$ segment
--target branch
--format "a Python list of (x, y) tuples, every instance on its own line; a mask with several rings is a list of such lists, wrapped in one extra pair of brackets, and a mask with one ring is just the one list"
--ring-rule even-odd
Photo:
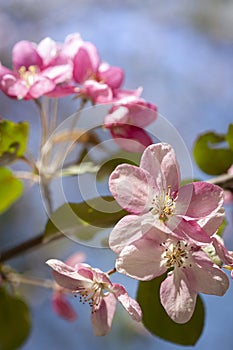
[(231, 174), (224, 174), (219, 176), (208, 180), (207, 182), (220, 186), (221, 188), (225, 190), (229, 190), (233, 191), (233, 175)]
[[(44, 239), (44, 234), (39, 234), (39, 235), (20, 244), (14, 247), (0, 253), (0, 263), (2, 263), (15, 257), (21, 254), (34, 248), (39, 248), (39, 247), (44, 245), (45, 244)], [(65, 237), (62, 233), (58, 235), (55, 235), (53, 239), (52, 239), (48, 242), (46, 242), (46, 244), (63, 237), (64, 239)]]

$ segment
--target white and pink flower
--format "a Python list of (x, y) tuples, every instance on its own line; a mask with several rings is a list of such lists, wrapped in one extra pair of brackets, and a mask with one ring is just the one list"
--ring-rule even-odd
[(212, 184), (204, 182), (194, 182), (180, 187), (180, 173), (179, 166), (177, 162), (174, 149), (168, 144), (164, 143), (152, 144), (144, 150), (139, 167), (127, 164), (122, 164), (116, 167), (110, 177), (109, 182), (110, 190), (117, 202), (132, 215), (124, 216), (113, 229), (110, 235), (109, 240), (110, 247), (118, 254), (124, 246), (140, 238), (143, 234), (142, 224), (148, 223), (167, 233), (171, 232), (181, 238), (191, 238), (195, 241), (206, 243), (210, 243), (212, 235), (216, 232), (224, 217), (223, 202), (223, 192), (221, 188)]
[[(21, 99), (36, 99), (43, 95), (50, 93), (55, 90), (57, 86), (69, 81), (72, 77), (72, 64), (70, 60), (58, 60), (59, 52), (57, 44), (51, 38), (45, 38), (37, 46), (35, 43), (27, 41), (20, 41), (14, 45), (12, 53), (12, 59), (13, 69), (11, 70), (0, 64), (0, 86), (3, 92), (10, 97)], [(62, 91), (60, 91), (60, 96), (62, 96)], [(74, 93), (74, 91), (69, 91), (69, 93)]]
[(160, 300), (165, 310), (172, 320), (178, 323), (185, 323), (190, 319), (195, 309), (196, 299), (198, 293), (211, 294), (221, 296), (225, 293), (229, 285), (228, 277), (218, 266), (214, 264), (200, 246), (189, 240), (180, 240), (157, 229), (153, 226), (142, 238), (123, 248), (116, 261), (116, 268), (118, 272), (125, 274), (133, 278), (146, 281), (157, 277), (167, 272), (167, 276), (160, 286)]
[(157, 110), (156, 106), (146, 102), (142, 99), (137, 98), (132, 96), (127, 96), (114, 104), (114, 106), (110, 109), (109, 113), (105, 118), (105, 127), (110, 130), (112, 136), (117, 144), (122, 148), (128, 151), (133, 152), (142, 152), (145, 148), (153, 143), (151, 136), (143, 128), (148, 125), (154, 121), (157, 117)]
[(95, 335), (100, 336), (107, 334), (111, 328), (113, 317), (115, 313), (117, 300), (121, 303), (126, 310), (133, 319), (140, 322), (142, 317), (142, 313), (139, 305), (135, 300), (130, 297), (125, 289), (122, 285), (110, 282), (109, 275), (96, 268), (93, 268), (86, 264), (79, 263), (74, 267), (68, 265), (56, 259), (51, 259), (46, 262), (53, 270), (53, 275), (56, 282), (62, 287), (80, 297), (81, 302), (90, 304), (91, 310), (91, 315), (92, 323)]

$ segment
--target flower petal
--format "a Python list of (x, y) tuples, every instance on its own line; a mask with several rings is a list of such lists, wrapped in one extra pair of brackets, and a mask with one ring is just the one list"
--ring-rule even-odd
[(126, 124), (122, 124), (120, 125), (114, 126), (110, 128), (111, 133), (114, 140), (119, 146), (121, 148), (129, 152), (143, 152), (145, 149), (147, 147), (153, 143), (152, 139), (146, 131), (140, 127), (134, 125)]
[(180, 220), (178, 225), (174, 230), (178, 237), (183, 238), (187, 240), (191, 239), (197, 243), (203, 242), (201, 243), (209, 243), (211, 242), (211, 238), (208, 233), (207, 233), (200, 227), (196, 221), (191, 221), (193, 220), (188, 221), (184, 219)]
[(134, 214), (140, 214), (148, 212), (150, 208), (154, 192), (154, 183), (153, 179), (148, 172), (136, 166), (125, 164), (123, 164), (116, 167), (116, 168), (111, 175), (109, 181), (109, 188), (117, 202), (125, 209), (130, 212)]
[(115, 226), (111, 232), (109, 238), (109, 245), (112, 250), (116, 253), (120, 253), (120, 252), (125, 246), (130, 244), (143, 236), (143, 232), (141, 229), (141, 222), (142, 218), (140, 216), (132, 215), (128, 215), (124, 217), (115, 225)]
[[(218, 186), (205, 182), (194, 182), (194, 183), (186, 185), (180, 188), (177, 202), (186, 203), (187, 211), (182, 214), (192, 218), (199, 219), (203, 218), (211, 214), (215, 215), (216, 212), (220, 209), (223, 204), (223, 190)], [(190, 198), (190, 193), (192, 194)]]
[(43, 63), (42, 59), (37, 51), (36, 46), (34, 43), (27, 41), (18, 41), (14, 46), (12, 51), (12, 55), (13, 67), (17, 70), (21, 67), (25, 67), (26, 69), (33, 65), (33, 66), (42, 67)]
[(160, 292), (160, 297), (161, 303), (169, 316), (174, 322), (183, 324), (189, 321), (193, 313), (195, 308), (196, 298), (197, 294), (190, 288), (188, 280), (183, 272), (179, 269), (168, 275), (166, 279), (161, 283)]
[(179, 166), (177, 162), (174, 150), (169, 144), (163, 143), (157, 143), (159, 144), (154, 144), (148, 147), (144, 152), (141, 158), (140, 167), (144, 169), (151, 174), (151, 175), (155, 180), (158, 188), (160, 192), (166, 190), (170, 187), (171, 191), (171, 195), (176, 194), (179, 188), (180, 182), (180, 173)]
[(92, 43), (88, 42), (84, 42), (79, 48), (73, 60), (74, 65), (73, 72), (73, 76), (76, 82), (81, 83), (88, 79), (94, 74), (95, 74), (100, 63), (100, 59), (98, 54), (97, 49)]
[(113, 284), (113, 288), (115, 296), (116, 296), (119, 301), (129, 314), (132, 318), (134, 320), (138, 322), (140, 322), (142, 318), (142, 312), (140, 306), (137, 302), (137, 301), (130, 297), (127, 292), (125, 288), (122, 285), (118, 284)]
[(73, 291), (77, 291), (81, 288), (89, 289), (93, 286), (93, 281), (85, 277), (78, 274), (74, 268), (68, 265), (67, 265), (61, 261), (55, 259), (51, 259), (46, 262), (54, 271), (53, 272), (53, 276), (56, 282), (61, 286), (69, 290)]
[(66, 320), (73, 322), (74, 321), (77, 319), (77, 315), (72, 306), (62, 293), (63, 292), (57, 292), (56, 294), (55, 292), (52, 298), (52, 306), (55, 313)]
[(29, 91), (29, 93), (30, 97), (35, 99), (47, 93), (52, 91), (55, 87), (56, 86), (54, 82), (51, 80), (45, 77), (39, 76), (35, 82), (31, 87)]
[(201, 226), (203, 230), (209, 234), (209, 235), (213, 235), (213, 233), (215, 233), (223, 222), (223, 221), (225, 217), (225, 212), (224, 208), (220, 208), (218, 212), (217, 211), (215, 215), (210, 215), (203, 218), (199, 220), (198, 221), (199, 226)]
[(193, 256), (195, 263), (189, 270), (188, 273), (193, 282), (193, 286), (195, 286), (196, 291), (201, 293), (217, 295), (221, 296), (225, 294), (229, 286), (229, 281), (227, 276), (218, 266), (214, 265), (203, 251), (193, 252)]
[(118, 272), (125, 274), (133, 278), (141, 280), (150, 280), (164, 273), (168, 268), (163, 264), (162, 255), (165, 249), (160, 245), (163, 241), (165, 234), (160, 236), (155, 236), (155, 240), (143, 238), (138, 240), (131, 245), (125, 247), (121, 252), (119, 256), (116, 261), (116, 268)]
[(91, 318), (95, 336), (103, 336), (107, 334), (110, 331), (114, 314), (115, 314), (116, 306), (117, 301), (114, 295), (110, 293), (109, 295), (104, 297), (101, 301), (98, 308), (92, 314)]

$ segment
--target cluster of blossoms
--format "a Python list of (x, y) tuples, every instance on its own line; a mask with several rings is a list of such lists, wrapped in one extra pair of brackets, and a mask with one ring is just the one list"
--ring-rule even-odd
[(190, 319), (195, 308), (197, 293), (213, 294), (221, 296), (225, 293), (229, 285), (228, 277), (222, 270), (207, 254), (208, 249), (212, 248), (222, 263), (227, 264), (227, 268), (232, 269), (233, 259), (216, 233), (224, 218), (223, 199), (223, 191), (217, 186), (204, 182), (196, 182), (180, 187), (180, 173), (174, 150), (171, 146), (165, 143), (150, 145), (143, 153), (139, 167), (126, 164), (119, 165), (111, 175), (109, 183), (111, 192), (118, 203), (131, 214), (121, 219), (111, 232), (109, 240), (110, 247), (118, 256), (116, 262), (116, 270), (133, 278), (146, 281), (157, 277), (167, 272), (167, 276), (161, 284), (160, 291), (160, 297), (161, 303), (171, 319), (178, 323), (185, 323)]
[(130, 90), (123, 89), (124, 73), (120, 67), (111, 66), (106, 62), (101, 60), (96, 47), (90, 42), (84, 41), (78, 33), (68, 35), (64, 43), (56, 42), (48, 37), (44, 39), (37, 44), (29, 41), (21, 41), (15, 44), (12, 53), (12, 71), (0, 63), (0, 88), (6, 95), (12, 98), (31, 100), (36, 100), (44, 95), (53, 98), (63, 97), (69, 95), (73, 95), (79, 98), (84, 102), (89, 101), (93, 104), (111, 104), (112, 106), (104, 122), (105, 127), (110, 130), (112, 136), (120, 146), (129, 150), (139, 152), (152, 143), (151, 137), (142, 129), (156, 119), (157, 115), (155, 106), (147, 102), (141, 98), (142, 89)]
[[(46, 262), (52, 268), (55, 282), (52, 304), (55, 312), (71, 322), (78, 316), (65, 296), (70, 293), (79, 297), (80, 301), (91, 306), (91, 317), (95, 335), (101, 336), (109, 333), (116, 308), (117, 300), (121, 303), (132, 318), (138, 322), (142, 321), (142, 312), (139, 303), (130, 297), (123, 285), (111, 282), (110, 275), (116, 271), (138, 280), (147, 281), (162, 275), (167, 275), (160, 287), (160, 300), (165, 310), (172, 320), (178, 323), (186, 323), (193, 315), (198, 293), (224, 295), (228, 288), (229, 282), (227, 275), (223, 272), (222, 267), (230, 270), (233, 278), (233, 255), (225, 247), (217, 232), (224, 219), (223, 192), (220, 187), (206, 182), (195, 182), (181, 186), (180, 171), (174, 150), (169, 144), (161, 143), (153, 144), (153, 140), (144, 128), (157, 118), (157, 108), (140, 97), (143, 89), (127, 90), (122, 88), (124, 77), (123, 70), (102, 61), (96, 47), (91, 43), (83, 40), (77, 32), (68, 36), (63, 43), (56, 42), (50, 38), (45, 38), (38, 44), (26, 41), (20, 41), (13, 47), (12, 60), (13, 66), (12, 70), (0, 64), (0, 89), (9, 97), (21, 100), (37, 100), (44, 96), (51, 98), (59, 98), (69, 95), (73, 95), (81, 100), (81, 108), (88, 100), (92, 105), (101, 104), (112, 104), (103, 123), (119, 146), (131, 152), (143, 152), (139, 166), (123, 164), (116, 167), (109, 179), (109, 187), (113, 196), (120, 206), (128, 212), (115, 226), (109, 236), (109, 246), (117, 256), (114, 269), (104, 272), (85, 263), (83, 254), (77, 254), (69, 258), (65, 263), (56, 259), (51, 259)], [(209, 251), (213, 252), (219, 263), (210, 256)]]
[[(185, 323), (190, 320), (194, 311), (197, 294), (202, 293), (223, 296), (227, 290), (229, 285), (228, 277), (222, 270), (222, 264), (226, 264), (226, 268), (232, 270), (233, 266), (233, 257), (216, 233), (224, 218), (223, 199), (223, 192), (220, 187), (204, 182), (196, 182), (180, 187), (180, 173), (174, 150), (171, 146), (165, 143), (149, 145), (143, 153), (139, 167), (127, 164), (122, 164), (116, 167), (110, 177), (109, 184), (112, 193), (116, 200), (129, 214), (122, 218), (113, 229), (109, 238), (109, 246), (117, 255), (115, 270), (137, 280), (147, 281), (155, 278), (167, 272), (167, 276), (161, 284), (160, 291), (160, 297), (161, 303), (171, 319), (177, 323)], [(94, 329), (96, 335), (103, 335), (109, 331), (116, 305), (116, 298), (120, 301), (133, 319), (140, 321), (142, 317), (139, 304), (128, 296), (123, 286), (111, 283), (108, 274), (81, 263), (72, 267), (54, 259), (47, 262), (53, 269), (54, 278), (60, 286), (80, 295), (80, 301), (88, 301), (92, 308), (92, 321)], [(221, 263), (217, 265), (208, 253), (211, 248), (217, 258)]]

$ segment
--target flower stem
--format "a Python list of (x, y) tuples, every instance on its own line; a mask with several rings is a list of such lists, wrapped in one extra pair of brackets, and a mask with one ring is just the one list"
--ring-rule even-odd
[(114, 268), (110, 270), (107, 272), (107, 276), (108, 274), (109, 276), (115, 273), (116, 272), (116, 268)]
[(8, 281), (13, 284), (24, 284), (29, 285), (42, 287), (44, 288), (55, 289), (55, 285), (53, 281), (49, 279), (44, 279), (34, 278), (26, 276), (10, 272), (12, 273), (7, 274), (7, 276), (6, 276)]

